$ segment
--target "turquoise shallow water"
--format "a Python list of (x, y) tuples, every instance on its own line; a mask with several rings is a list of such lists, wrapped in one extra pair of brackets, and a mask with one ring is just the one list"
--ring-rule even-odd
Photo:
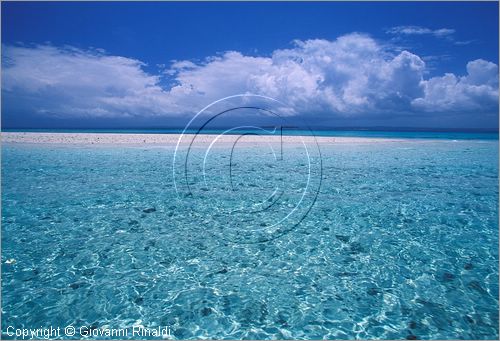
[[(295, 146), (285, 149), (283, 160), (277, 162), (269, 151), (242, 147), (233, 155), (230, 182), (223, 166), (228, 162), (227, 148), (213, 149), (206, 166), (206, 184), (200, 175), (199, 163), (189, 167), (188, 181), (191, 196), (181, 184), (178, 197), (172, 180), (184, 171), (172, 172), (173, 147), (113, 147), (2, 145), (2, 338), (8, 338), (6, 327), (24, 328), (86, 326), (96, 329), (126, 327), (140, 324), (148, 327), (169, 326), (174, 338), (285, 339), (419, 338), (424, 339), (498, 339), (498, 141), (447, 141), (321, 145), (322, 174), (318, 169), (319, 155), (311, 155), (312, 168), (308, 167), (304, 152)], [(272, 226), (296, 207), (307, 184), (320, 193), (308, 192), (293, 217), (278, 226)], [(194, 160), (203, 154), (193, 152)]]

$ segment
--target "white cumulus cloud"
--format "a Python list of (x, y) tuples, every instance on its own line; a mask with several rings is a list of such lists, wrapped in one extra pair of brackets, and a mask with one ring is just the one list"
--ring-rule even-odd
[(97, 50), (90, 50), (86, 51), (70, 47), (43, 46), (19, 47), (5, 46), (3, 53), (2, 88), (4, 92), (18, 98), (32, 101), (36, 105), (33, 110), (42, 113), (63, 116), (113, 116), (118, 114), (124, 116), (130, 116), (142, 114), (146, 111), (150, 114), (157, 114), (163, 111), (162, 107), (171, 105), (165, 92), (158, 84), (160, 77), (148, 74), (141, 68), (145, 65), (138, 60), (117, 56), (109, 56)]
[(477, 60), (467, 63), (467, 75), (447, 74), (425, 80), (426, 66), (421, 57), (409, 51), (396, 52), (388, 50), (385, 45), (364, 34), (355, 33), (342, 36), (332, 41), (321, 39), (294, 42), (292, 48), (276, 50), (269, 56), (248, 56), (236, 51), (229, 51), (216, 56), (209, 56), (201, 62), (178, 59), (157, 74), (146, 73), (144, 63), (135, 59), (109, 55), (102, 51), (45, 45), (31, 46), (3, 46), (2, 90), (6, 107), (19, 105), (34, 112), (62, 117), (129, 117), (168, 116), (184, 114), (193, 114), (211, 102), (233, 94), (252, 93), (275, 98), (289, 105), (297, 115), (318, 114), (348, 117), (388, 113), (395, 114), (414, 114), (420, 112), (428, 112), (498, 110), (498, 65), (487, 61)]
[(427, 111), (436, 111), (440, 112), (451, 111), (498, 111), (498, 67), (496, 64), (480, 59), (467, 63), (467, 75), (458, 77), (453, 74), (448, 73), (441, 77), (434, 77), (428, 80), (422, 82), (424, 89), (424, 96), (419, 98), (414, 99), (412, 103), (414, 107)]

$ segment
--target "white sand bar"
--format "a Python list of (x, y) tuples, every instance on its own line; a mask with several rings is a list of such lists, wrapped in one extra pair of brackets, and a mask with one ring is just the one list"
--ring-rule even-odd
[[(180, 138), (181, 134), (139, 134), (117, 133), (49, 133), (27, 132), (1, 132), (1, 143), (67, 144), (101, 144), (105, 145), (126, 144), (150, 144), (175, 146)], [(299, 136), (282, 136), (283, 143), (314, 143), (315, 138), (318, 144), (339, 144), (394, 142), (412, 142), (433, 141), (431, 140), (382, 138), (349, 137)], [(253, 144), (275, 142), (280, 142), (280, 136), (230, 135), (223, 135), (218, 137), (218, 142), (223, 143), (249, 143)], [(195, 137), (196, 144), (211, 143), (218, 135), (214, 135), (200, 134)], [(185, 134), (182, 140), (183, 144), (192, 142), (194, 134)]]

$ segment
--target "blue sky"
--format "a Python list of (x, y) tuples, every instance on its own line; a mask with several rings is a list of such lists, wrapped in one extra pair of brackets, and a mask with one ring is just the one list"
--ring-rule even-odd
[(498, 128), (498, 3), (429, 2), (417, 3), (337, 3), (129, 3), (74, 3), (34, 3), (2, 2), (2, 123), (3, 127), (77, 127), (180, 126), (207, 104), (222, 97), (247, 92), (270, 96), (289, 104), (294, 110), (293, 116), (305, 120), (311, 125), (356, 126), (457, 127)]

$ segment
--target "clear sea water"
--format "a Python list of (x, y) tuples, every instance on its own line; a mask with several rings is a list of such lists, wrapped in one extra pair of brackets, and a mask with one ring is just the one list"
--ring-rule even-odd
[[(276, 161), (268, 150), (240, 147), (229, 162), (227, 148), (215, 148), (209, 155), (205, 179), (201, 178), (199, 164), (191, 166), (187, 180), (192, 192), (175, 191), (173, 178), (185, 173), (172, 170), (173, 147), (116, 146), (2, 145), (2, 338), (8, 339), (6, 327), (26, 328), (88, 326), (94, 329), (168, 326), (176, 339), (360, 339), (499, 339), (498, 296), (498, 140), (453, 140), (448, 137), (441, 141), (423, 140), (395, 143), (321, 145), (321, 159), (314, 155), (312, 172), (302, 150), (296, 146), (285, 148), (283, 159)], [(301, 211), (279, 227), (271, 227), (295, 208), (298, 201)], [(301, 190), (309, 184), (320, 192), (311, 191), (301, 203)], [(232, 164), (230, 183), (223, 165)], [(194, 160), (203, 154), (193, 152)]]

